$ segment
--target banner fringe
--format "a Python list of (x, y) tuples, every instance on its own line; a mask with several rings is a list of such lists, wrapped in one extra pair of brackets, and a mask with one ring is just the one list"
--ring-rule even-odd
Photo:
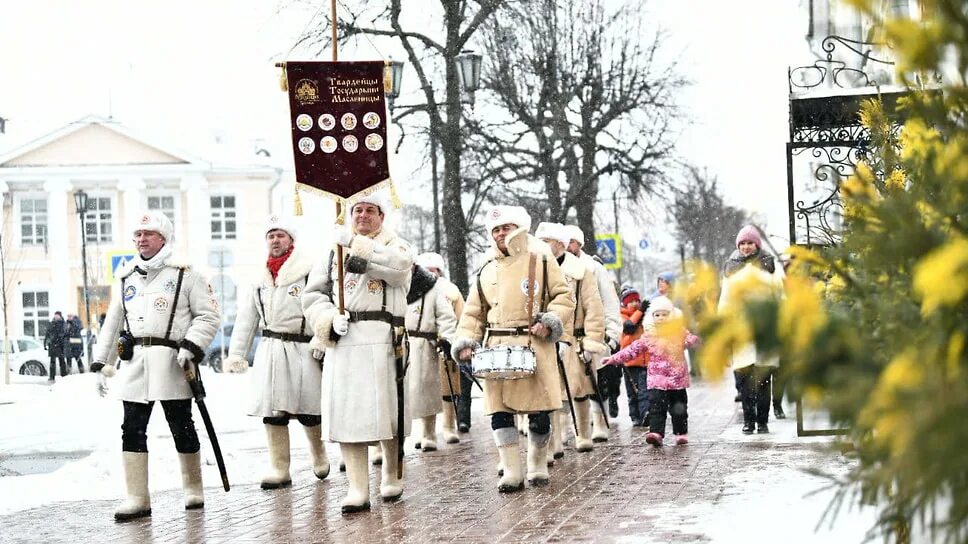
[(282, 91), (288, 92), (288, 78), (286, 68), (284, 63), (282, 64), (280, 75), (279, 84)]
[(297, 182), (294, 186), (294, 216), (303, 216), (303, 210), (301, 200), (299, 193), (299, 185)]

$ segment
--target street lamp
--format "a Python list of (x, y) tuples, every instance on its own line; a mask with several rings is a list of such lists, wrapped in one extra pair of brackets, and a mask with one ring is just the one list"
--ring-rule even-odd
[(84, 298), (86, 318), (86, 328), (85, 349), (88, 369), (91, 369), (91, 330), (92, 326), (90, 310), (88, 275), (86, 255), (86, 230), (85, 217), (88, 207), (88, 195), (83, 191), (78, 191), (74, 193), (75, 208), (80, 220), (81, 229), (82, 253), (83, 292)]
[(474, 102), (475, 92), (479, 89), (482, 60), (482, 55), (469, 49), (464, 49), (457, 57), (457, 65), (458, 73), (462, 87), (466, 94), (468, 103), (473, 106)]
[(394, 100), (399, 97), (401, 91), (401, 87), (404, 64), (402, 61), (394, 60), (390, 59), (388, 68), (392, 87), (385, 94), (390, 103), (390, 107), (392, 110)]

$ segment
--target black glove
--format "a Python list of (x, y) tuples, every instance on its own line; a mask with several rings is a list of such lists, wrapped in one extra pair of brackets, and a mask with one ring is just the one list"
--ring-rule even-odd
[(634, 333), (637, 327), (637, 324), (630, 320), (626, 320), (623, 325), (623, 334), (630, 335)]

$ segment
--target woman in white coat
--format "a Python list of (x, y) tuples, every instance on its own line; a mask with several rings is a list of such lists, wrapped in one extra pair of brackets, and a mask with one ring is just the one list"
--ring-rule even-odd
[(406, 377), (408, 406), (411, 418), (422, 421), (423, 436), (419, 438), (417, 447), (427, 452), (436, 450), (436, 414), (442, 411), (440, 392), (442, 388), (438, 344), (442, 342), (449, 347), (456, 331), (457, 319), (452, 305), (443, 290), (438, 287), (438, 276), (421, 267), (414, 264), (411, 285), (407, 297), (408, 308), (406, 323), (410, 345)]
[(263, 490), (291, 486), (289, 420), (294, 417), (303, 425), (309, 443), (314, 474), (320, 479), (328, 477), (330, 466), (321, 438), (320, 415), (321, 363), (314, 358), (309, 347), (311, 337), (302, 308), (302, 297), (313, 261), (295, 245), (296, 231), (291, 219), (273, 215), (269, 218), (265, 230), (268, 257), (262, 276), (240, 302), (230, 345), (229, 355), (223, 366), (229, 372), (245, 372), (249, 366), (245, 358), (258, 329), (262, 330), (262, 339), (255, 353), (249, 398), (248, 415), (263, 417), (268, 443), (270, 470), (260, 483)]

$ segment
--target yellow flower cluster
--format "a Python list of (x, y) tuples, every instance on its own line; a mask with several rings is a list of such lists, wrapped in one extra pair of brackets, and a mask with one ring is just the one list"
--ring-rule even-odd
[(914, 269), (914, 290), (922, 299), (921, 312), (923, 316), (929, 316), (942, 307), (950, 307), (958, 304), (968, 296), (968, 239), (957, 237), (922, 258)]
[(903, 402), (901, 398), (905, 393), (917, 389), (924, 382), (924, 371), (923, 364), (914, 350), (910, 349), (893, 358), (881, 374), (869, 400), (859, 415), (859, 423), (873, 430), (873, 440), (878, 444), (889, 449), (893, 456), (898, 457), (903, 455), (912, 441), (914, 427), (910, 424), (911, 416), (906, 412), (910, 407), (909, 403)]
[(785, 297), (780, 307), (778, 319), (778, 333), (790, 352), (794, 354), (799, 353), (812, 344), (815, 336), (827, 324), (827, 318), (821, 298), (818, 294), (811, 279), (803, 276), (795, 275), (788, 277), (785, 286)]

